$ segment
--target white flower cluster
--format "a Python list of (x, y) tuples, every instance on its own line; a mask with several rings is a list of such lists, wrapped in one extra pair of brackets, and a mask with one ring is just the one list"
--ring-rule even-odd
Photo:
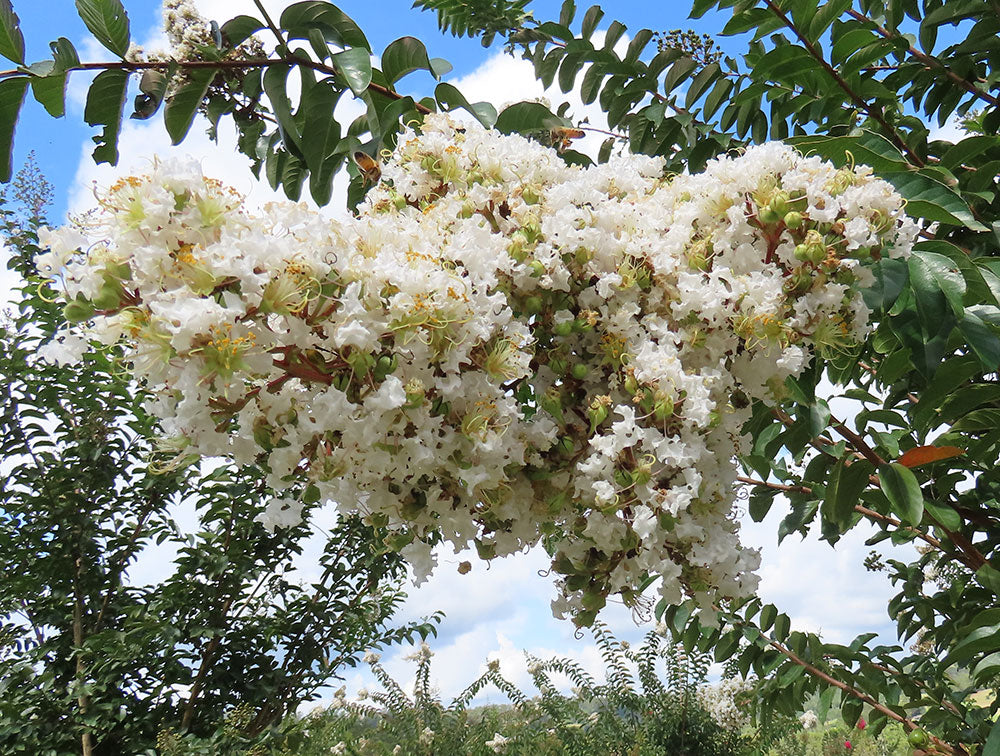
[[(703, 174), (664, 178), (660, 159), (632, 155), (586, 169), (565, 165), (555, 149), (430, 115), (417, 132), (407, 132), (355, 219), (334, 224), (301, 205), (272, 205), (256, 216), (241, 209), (241, 198), (189, 165), (158, 162), (149, 174), (121, 181), (104, 194), (93, 225), (45, 233), (38, 269), (64, 282), (67, 319), (106, 344), (122, 343), (136, 376), (157, 396), (151, 408), (180, 452), (263, 463), (274, 495), (262, 518), (270, 528), (298, 523), (304, 503), (327, 499), (387, 530), (386, 545), (402, 553), (420, 576), (435, 567), (432, 546), (440, 539), (489, 559), (545, 542), (562, 591), (553, 611), (589, 625), (611, 593), (633, 602), (645, 575), (661, 575), (661, 594), (672, 603), (690, 594), (704, 603), (753, 593), (758, 555), (740, 544), (732, 511), (741, 431), (752, 401), (780, 396), (784, 379), (800, 373), (815, 349), (834, 350), (863, 335), (868, 314), (858, 291), (871, 280), (862, 258), (907, 254), (915, 232), (892, 188), (863, 168), (840, 169), (776, 143), (712, 162)], [(53, 351), (79, 352), (68, 334)]]
[(698, 689), (698, 701), (723, 729), (738, 732), (751, 722), (752, 708), (744, 697), (754, 688), (755, 680), (746, 680), (739, 678), (726, 678), (716, 684), (703, 686)]
[[(200, 14), (193, 0), (163, 0), (162, 11), (163, 29), (169, 46), (167, 50), (156, 50), (147, 53), (142, 47), (134, 43), (131, 45), (125, 59), (135, 63), (178, 61), (192, 61), (205, 59), (205, 48), (214, 49), (217, 41), (210, 21)], [(228, 58), (254, 59), (264, 57), (264, 49), (259, 39), (253, 35), (228, 53)], [(173, 82), (170, 91), (176, 90), (183, 76)]]
[(798, 719), (801, 725), (804, 730), (811, 730), (816, 728), (819, 722), (817, 714), (813, 710), (808, 710), (801, 715), (800, 715)]

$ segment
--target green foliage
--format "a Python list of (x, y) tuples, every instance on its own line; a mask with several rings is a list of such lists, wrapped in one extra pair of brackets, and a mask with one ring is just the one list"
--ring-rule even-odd
[[(57, 366), (37, 358), (38, 347), (52, 339), (63, 319), (52, 292), (33, 271), (48, 188), (42, 177), (28, 170), (13, 184), (25, 213), (3, 210), (3, 228), (12, 257), (9, 266), (24, 279), (18, 310), (0, 325), (0, 450), (0, 570), (5, 575), (0, 609), (0, 750), (4, 755), (73, 753), (134, 754), (149, 749), (166, 730), (214, 740), (227, 735), (223, 719), (242, 711), (241, 737), (257, 740), (339, 671), (356, 664), (365, 649), (433, 633), (432, 623), (391, 626), (388, 621), (403, 596), (398, 587), (404, 571), (398, 557), (383, 553), (376, 533), (354, 520), (339, 521), (307, 582), (288, 571), (311, 533), (305, 526), (270, 535), (253, 518), (262, 509), (263, 474), (254, 467), (222, 466), (203, 470), (167, 461), (151, 442), (158, 430), (143, 409), (145, 394), (124, 380), (116, 353), (94, 349), (77, 366)], [(141, 558), (164, 576), (144, 585), (128, 575)], [(176, 518), (187, 508), (198, 521), (191, 533)]]
[(453, 33), (457, 37), (467, 36), (471, 37), (480, 36), (484, 47), (489, 47), (497, 35), (507, 36), (523, 27), (526, 20), (532, 15), (526, 9), (531, 0), (503, 0), (499, 2), (491, 0), (414, 0), (413, 8), (437, 12), (440, 31)]
[[(436, 697), (431, 686), (429, 649), (418, 650), (414, 692), (411, 696), (373, 659), (371, 670), (383, 689), (354, 704), (339, 700), (332, 709), (312, 714), (303, 721), (301, 734), (290, 735), (285, 747), (302, 756), (336, 753), (370, 756), (397, 753), (419, 756), (427, 754), (489, 754), (501, 752), (514, 755), (601, 754), (636, 756), (689, 753), (701, 756), (746, 756), (763, 753), (784, 730), (764, 731), (750, 726), (728, 730), (717, 722), (699, 699), (699, 688), (705, 684), (711, 657), (673, 647), (651, 632), (636, 649), (615, 638), (599, 623), (592, 630), (606, 667), (603, 682), (598, 682), (575, 661), (558, 658), (544, 661), (528, 656), (528, 669), (538, 694), (531, 697), (503, 677), (496, 662), (490, 662), (486, 671), (447, 706)], [(491, 685), (505, 695), (511, 705), (468, 708), (474, 698)], [(568, 679), (574, 687), (571, 696), (560, 693), (560, 681)]]

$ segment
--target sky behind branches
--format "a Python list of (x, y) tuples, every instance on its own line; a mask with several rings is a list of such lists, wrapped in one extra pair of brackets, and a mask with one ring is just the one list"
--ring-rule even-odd
[[(498, 658), (507, 677), (523, 685), (528, 681), (523, 650), (540, 657), (572, 656), (595, 674), (602, 669), (599, 653), (588, 634), (578, 639), (570, 622), (553, 620), (547, 604), (555, 595), (550, 578), (539, 573), (547, 567), (548, 557), (536, 551), (485, 564), (468, 555), (440, 554), (438, 572), (420, 588), (409, 587), (410, 596), (399, 618), (406, 621), (443, 609), (447, 615), (434, 642), (434, 677), (443, 695), (454, 696), (484, 670), (488, 658)], [(81, 212), (93, 204), (93, 185), (106, 186), (131, 167), (141, 169), (156, 155), (191, 154), (200, 160), (206, 173), (233, 185), (255, 206), (279, 197), (251, 177), (247, 160), (235, 151), (232, 129), (222, 127), (218, 147), (204, 135), (205, 121), (197, 121), (182, 146), (171, 148), (160, 116), (147, 121), (126, 121), (120, 143), (122, 169), (94, 165), (91, 159), (93, 129), (84, 124), (82, 113), (90, 76), (72, 74), (65, 118), (54, 121), (29, 97), (15, 136), (15, 168), (33, 151), (43, 173), (56, 189), (55, 203), (50, 216), (54, 225), (63, 222), (67, 212)], [(819, 631), (830, 642), (847, 642), (862, 632), (879, 632), (887, 643), (895, 640), (884, 606), (895, 592), (882, 574), (866, 572), (862, 563), (869, 550), (863, 541), (871, 533), (861, 526), (841, 540), (836, 550), (814, 538), (789, 537), (779, 548), (776, 542), (778, 523), (785, 513), (780, 498), (763, 524), (753, 524), (745, 517), (744, 542), (763, 549), (761, 596), (789, 613), (797, 629)], [(572, 102), (572, 112), (600, 125), (601, 112), (555, 90), (545, 93), (533, 77), (530, 63), (503, 54), (499, 49), (484, 50), (477, 40), (441, 36), (434, 15), (411, 10), (409, 0), (345, 0), (338, 5), (359, 23), (377, 52), (398, 36), (413, 35), (424, 41), (431, 56), (447, 58), (455, 68), (447, 78), (471, 100), (490, 100), (496, 106), (545, 95), (556, 105), (564, 99)], [(76, 42), (82, 60), (107, 60), (109, 55), (95, 44), (78, 44), (88, 36), (70, 0), (13, 1), (26, 37), (29, 61), (48, 57), (47, 42), (63, 35)], [(716, 35), (723, 26), (719, 17), (710, 14), (698, 21), (685, 21), (686, 4), (675, 2), (648, 3), (631, 0), (603, 4), (607, 13), (599, 28), (605, 28), (614, 17), (627, 25), (631, 33), (643, 27), (666, 31), (680, 27)], [(124, 0), (131, 19), (133, 39), (152, 50), (162, 46), (159, 0)], [(611, 604), (601, 617), (621, 637), (636, 642), (650, 629), (620, 605)], [(201, 0), (198, 4), (204, 16), (221, 21), (255, 10), (251, 0)], [(129, 573), (136, 583), (155, 582), (170, 554), (162, 548), (148, 552)], [(402, 659), (409, 648), (388, 651), (384, 664), (399, 681), (411, 680), (413, 664)], [(434, 83), (427, 73), (409, 76), (398, 89), (420, 96), (431, 94)], [(344, 215), (346, 180), (339, 178), (328, 214)], [(557, 18), (560, 2), (545, 0), (531, 6), (538, 19)], [(324, 534), (318, 531), (300, 566), (306, 580)], [(372, 680), (364, 671), (348, 671), (347, 684), (352, 693)], [(716, 38), (726, 53), (737, 54), (744, 44), (740, 39)], [(197, 514), (181, 507), (177, 516), (188, 529), (196, 528)], [(361, 109), (346, 100), (337, 116), (352, 117)], [(470, 575), (458, 575), (457, 565), (467, 558), (474, 564)], [(842, 418), (854, 412), (848, 404), (833, 405)], [(593, 152), (601, 140), (592, 136), (582, 149)], [(282, 0), (265, 0), (270, 11), (288, 4)], [(317, 526), (330, 527), (321, 514)], [(884, 555), (892, 546), (878, 546)], [(499, 693), (486, 696), (499, 702)]]

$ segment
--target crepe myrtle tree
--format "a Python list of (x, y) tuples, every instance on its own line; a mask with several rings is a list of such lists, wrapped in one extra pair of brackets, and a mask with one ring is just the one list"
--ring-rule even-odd
[[(390, 618), (402, 601), (403, 562), (381, 545), (379, 534), (353, 517), (340, 520), (318, 558), (302, 575), (291, 570), (311, 533), (305, 526), (268, 533), (254, 517), (263, 507), (261, 472), (252, 466), (177, 464), (167, 470), (155, 445), (156, 424), (143, 407), (149, 396), (125, 378), (111, 351), (92, 352), (77, 366), (57, 366), (38, 359), (37, 352), (63, 318), (53, 290), (37, 276), (32, 262), (50, 188), (30, 165), (14, 180), (14, 198), (4, 200), (2, 222), (11, 271), (21, 277), (20, 296), (0, 327), (0, 448), (4, 457), (0, 491), (0, 566), (4, 575), (0, 612), (0, 750), (6, 754), (135, 754), (154, 747), (162, 733), (213, 736), (237, 707), (243, 715), (241, 733), (250, 741), (262, 738), (287, 715), (358, 661), (369, 648), (425, 637), (434, 630), (433, 620), (393, 625)], [(185, 525), (182, 511), (190, 511), (197, 525)]]
[[(887, 608), (898, 627), (900, 645), (872, 645), (872, 633), (843, 646), (792, 628), (789, 616), (757, 599), (659, 603), (655, 612), (688, 648), (706, 649), (761, 678), (761, 708), (793, 713), (816, 691), (828, 704), (836, 694), (848, 725), (864, 714), (872, 728), (897, 720), (908, 730), (914, 747), (931, 754), (1000, 753), (1000, 727), (993, 727), (998, 705), (969, 694), (994, 685), (1000, 662), (1000, 631), (996, 466), (1000, 301), (997, 176), (1000, 159), (997, 57), (1000, 15), (989, 1), (695, 0), (692, 16), (714, 13), (742, 53), (723, 56), (712, 41), (684, 32), (635, 31), (623, 54), (614, 48), (627, 29), (595, 5), (578, 16), (574, 2), (565, 2), (557, 20), (535, 20), (524, 1), (425, 0), (416, 4), (437, 13), (442, 30), (496, 40), (531, 60), (539, 79), (601, 106), (609, 135), (596, 160), (599, 165), (624, 152), (659, 157), (666, 173), (700, 172), (713, 157), (775, 139), (848, 170), (866, 164), (906, 200), (905, 211), (919, 228), (912, 254), (904, 260), (868, 249), (866, 300), (874, 330), (861, 341), (819, 351), (767, 401), (733, 394), (733, 407), (753, 409), (744, 429), (753, 443), (739, 458), (754, 520), (782, 506), (781, 536), (817, 529), (832, 544), (862, 521), (877, 529), (870, 542), (914, 543), (918, 554), (911, 562), (870, 558), (900, 589)], [(372, 69), (366, 36), (335, 4), (300, 1), (272, 19), (257, 2), (258, 13), (216, 23), (188, 20), (178, 54), (155, 60), (130, 49), (127, 15), (118, 0), (77, 0), (81, 16), (95, 37), (121, 59), (113, 63), (81, 63), (68, 39), (54, 41), (52, 60), (26, 66), (16, 15), (4, 0), (0, 52), (19, 66), (0, 81), (0, 133), (8, 147), (27, 88), (55, 115), (61, 115), (65, 77), (75, 70), (103, 69), (92, 85), (85, 117), (102, 130), (95, 159), (113, 161), (129, 77), (142, 77), (133, 116), (151, 118), (159, 108), (174, 142), (181, 141), (200, 110), (214, 127), (223, 116), (233, 118), (252, 168), (294, 198), (307, 182), (315, 200), (326, 202), (333, 173), (345, 166), (352, 176), (352, 205), (379, 179), (381, 150), (393, 146), (400, 129), (438, 110), (464, 108), (485, 125), (547, 141), (566, 162), (591, 162), (570, 147), (587, 123), (574, 123), (566, 106), (518, 103), (498, 114), (489, 104), (471, 104), (446, 81), (420, 101), (398, 90), (402, 77), (420, 70), (439, 80), (447, 66), (411, 37), (390, 44)], [(782, 193), (773, 191), (748, 203), (748, 217), (780, 238), (798, 239), (804, 218)], [(836, 417), (816, 386), (825, 378), (859, 408), (854, 417)], [(346, 126), (330, 116), (341, 96), (359, 97), (367, 111)], [(934, 138), (932, 127), (960, 118), (966, 135), (955, 143)], [(804, 263), (843, 218), (833, 218), (800, 252)], [(708, 273), (715, 250), (702, 239), (693, 267)], [(621, 487), (635, 486), (640, 460), (626, 464)], [(528, 304), (543, 323), (556, 308), (545, 300)], [(285, 89), (293, 68), (303, 83), (294, 101)], [(560, 407), (527, 397), (523, 404), (556, 414)], [(308, 368), (324, 376), (331, 363), (325, 358)], [(388, 196), (395, 210), (403, 212), (409, 198)], [(600, 403), (588, 422), (605, 423)], [(495, 232), (508, 219), (492, 210)], [(651, 575), (634, 586), (639, 592), (657, 579)], [(359, 365), (357, 373), (374, 377), (373, 366)]]

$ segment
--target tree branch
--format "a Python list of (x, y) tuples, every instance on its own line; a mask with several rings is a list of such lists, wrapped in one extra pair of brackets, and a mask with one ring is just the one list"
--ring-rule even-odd
[(924, 167), (925, 162), (911, 150), (895, 129), (885, 118), (881, 112), (871, 106), (853, 90), (808, 38), (800, 32), (791, 19), (771, 0), (763, 0), (765, 4), (796, 36), (810, 55), (819, 63), (834, 81), (848, 96), (857, 107), (865, 112), (867, 116), (878, 123), (890, 139), (910, 160), (916, 167)]
[[(67, 68), (66, 72), (78, 71), (123, 70), (134, 72), (146, 70), (168, 70), (172, 65), (182, 70), (210, 69), (239, 70), (284, 65), (300, 65), (314, 70), (332, 75), (339, 73), (336, 68), (317, 62), (289, 55), (276, 58), (259, 58), (240, 60), (216, 61), (173, 61), (165, 62), (157, 61), (137, 62), (124, 60), (112, 62), (82, 63)], [(406, 97), (391, 89), (373, 82), (366, 88), (394, 100), (400, 100)], [(27, 76), (22, 69), (0, 71), (0, 80), (15, 77)], [(414, 108), (419, 112), (426, 115), (434, 111), (414, 100)]]
[[(978, 98), (994, 106), (1000, 105), (1000, 99), (978, 88), (968, 80), (960, 76), (946, 66), (937, 58), (917, 50), (912, 44), (908, 44), (908, 51), (911, 55), (928, 69), (937, 69), (943, 72), (951, 82)], [(885, 39), (906, 39), (901, 35), (892, 32), (851, 8), (846, 11), (854, 19), (868, 24)]]

